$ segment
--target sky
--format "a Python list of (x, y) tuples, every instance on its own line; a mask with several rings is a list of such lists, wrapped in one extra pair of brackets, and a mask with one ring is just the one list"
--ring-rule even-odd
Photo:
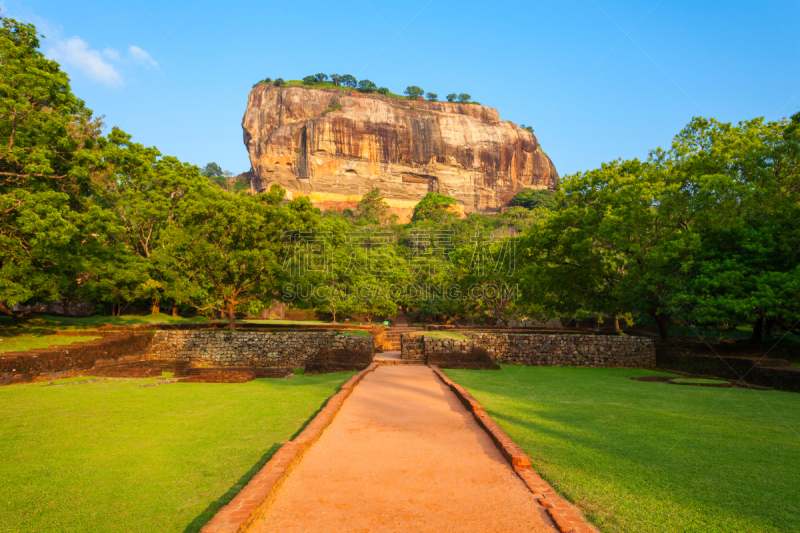
[(69, 74), (74, 92), (110, 127), (116, 125), (133, 136), (133, 140), (200, 167), (211, 161), (236, 174), (251, 168), (242, 137), (241, 121), (252, 85), (265, 77), (295, 79), (321, 72), (353, 75), (400, 93), (411, 84), (442, 95), (465, 92), (483, 104), (498, 109), (502, 119), (531, 126), (561, 175), (592, 169), (617, 158), (646, 158), (650, 150), (665, 146), (696, 115), (732, 123), (757, 117), (776, 120), (800, 111), (800, 7), (799, 1), (677, 0), (620, 1), (590, 0), (481, 2), (441, 0), (382, 1), (375, 0), (222, 2), (218, 0), (80, 0), (1, 0), (3, 15), (35, 24), (43, 35), (42, 50)]

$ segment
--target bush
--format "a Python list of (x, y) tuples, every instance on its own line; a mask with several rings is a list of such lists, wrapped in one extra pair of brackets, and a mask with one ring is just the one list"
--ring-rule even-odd
[(514, 197), (509, 203), (510, 206), (519, 206), (528, 209), (542, 208), (551, 210), (555, 207), (554, 192), (544, 189), (535, 189), (525, 188)]
[(435, 193), (429, 193), (415, 206), (411, 221), (415, 222), (427, 220), (441, 220), (453, 215), (449, 210), (449, 206), (455, 206), (456, 202), (455, 198), (446, 195)]

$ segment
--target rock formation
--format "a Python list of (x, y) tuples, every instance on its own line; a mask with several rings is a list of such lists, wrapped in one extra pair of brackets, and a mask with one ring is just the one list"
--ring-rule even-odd
[(365, 94), (353, 90), (274, 86), (262, 83), (251, 90), (242, 125), (252, 167), (252, 189), (258, 193), (277, 183), (288, 191), (287, 196), (307, 195), (320, 208), (353, 208), (362, 195), (377, 186), (393, 210), (405, 218), (428, 191), (453, 196), (464, 211), (495, 212), (524, 188), (555, 189), (559, 178), (554, 165), (540, 147), (536, 136), (510, 122), (501, 121), (497, 110), (479, 105), (399, 99), (376, 94)]

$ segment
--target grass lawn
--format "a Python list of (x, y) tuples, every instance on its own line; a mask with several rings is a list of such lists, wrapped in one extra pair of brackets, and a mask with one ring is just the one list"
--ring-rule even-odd
[(353, 372), (310, 376), (296, 375), (290, 379), (261, 379), (243, 384), (175, 384), (138, 388), (157, 379), (113, 380), (66, 386), (52, 386), (42, 383), (1, 387), (0, 452), (0, 532), (197, 532), (223, 504), (227, 503), (280, 446), (294, 435)]
[(675, 383), (698, 384), (712, 384), (716, 385), (721, 384), (725, 384), (729, 383), (728, 381), (712, 379), (696, 378), (678, 378), (676, 379), (670, 380)]
[(9, 336), (7, 336), (0, 330), (0, 353), (16, 351), (24, 351), (45, 348), (56, 345), (66, 345), (94, 340), (101, 337), (95, 336), (71, 336), (43, 335), (26, 333)]
[(251, 323), (263, 325), (329, 325), (331, 322), (315, 321), (299, 321), (276, 319), (242, 319), (237, 321), (237, 323)]
[(578, 505), (603, 532), (800, 532), (800, 394), (776, 391), (675, 386), (670, 384), (633, 381), (629, 377), (666, 374), (638, 369), (591, 369), (560, 367), (503, 367), (502, 371), (445, 370), (446, 374), (469, 390), (503, 428), (531, 457), (535, 469), (563, 495)]

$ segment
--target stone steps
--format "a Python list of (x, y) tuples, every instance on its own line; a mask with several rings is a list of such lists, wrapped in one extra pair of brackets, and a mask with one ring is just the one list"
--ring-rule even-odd
[(420, 365), (424, 365), (427, 363), (423, 360), (376, 360), (375, 362), (382, 366), (397, 366)]

